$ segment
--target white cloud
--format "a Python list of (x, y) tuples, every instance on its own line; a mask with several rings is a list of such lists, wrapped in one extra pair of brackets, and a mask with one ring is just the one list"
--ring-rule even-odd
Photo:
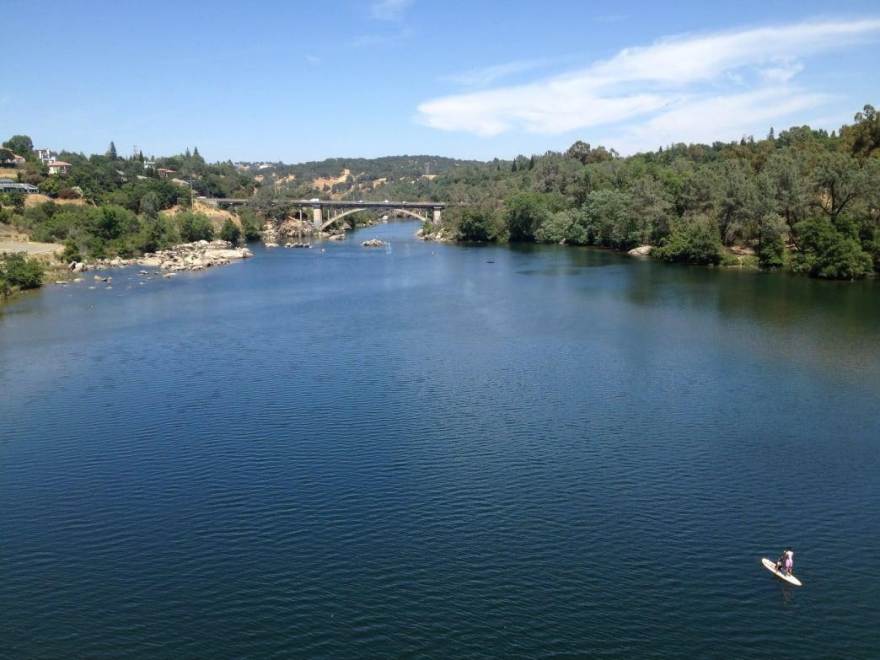
[(620, 133), (609, 136), (609, 143), (623, 153), (654, 149), (677, 142), (710, 144), (715, 141), (733, 141), (754, 133), (756, 125), (767, 129), (773, 119), (790, 117), (796, 113), (816, 107), (830, 100), (832, 96), (789, 87), (764, 87), (753, 91), (713, 96), (698, 96), (681, 98), (654, 116), (641, 123), (624, 128)]
[(370, 9), (372, 17), (379, 20), (387, 20), (392, 21), (399, 20), (414, 0), (378, 0), (372, 3)]
[[(657, 144), (690, 139), (717, 139), (720, 131), (737, 138), (736, 132), (777, 117), (821, 103), (827, 97), (787, 85), (804, 68), (800, 59), (820, 52), (855, 45), (880, 34), (880, 18), (845, 21), (816, 21), (703, 35), (666, 38), (649, 46), (624, 49), (609, 59), (597, 61), (587, 68), (528, 84), (447, 96), (426, 101), (418, 106), (418, 121), (434, 128), (490, 136), (513, 130), (551, 134), (630, 121), (618, 134), (622, 140), (633, 145), (643, 142), (649, 130), (665, 136)], [(488, 68), (497, 71), (504, 72), (504, 65)], [(723, 91), (725, 85), (736, 90)]]
[(553, 61), (549, 59), (531, 59), (529, 60), (521, 60), (469, 70), (461, 73), (444, 76), (442, 80), (465, 86), (476, 87), (488, 85), (498, 80), (520, 73), (530, 71), (547, 66)]
[(313, 66), (319, 65), (321, 61), (319, 57), (311, 54), (305, 55), (305, 59), (307, 63)]
[(404, 41), (413, 36), (413, 31), (405, 27), (394, 32), (384, 34), (374, 33), (360, 35), (351, 41), (351, 46), (360, 47), (389, 46)]

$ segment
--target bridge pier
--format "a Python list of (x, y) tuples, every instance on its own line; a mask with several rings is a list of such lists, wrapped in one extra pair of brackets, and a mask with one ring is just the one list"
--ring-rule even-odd
[(443, 210), (439, 207), (435, 207), (433, 210), (432, 221), (434, 225), (440, 225), (442, 222), (441, 211)]
[(322, 206), (316, 205), (312, 207), (313, 209), (313, 226), (315, 231), (319, 232), (322, 230), (323, 220)]

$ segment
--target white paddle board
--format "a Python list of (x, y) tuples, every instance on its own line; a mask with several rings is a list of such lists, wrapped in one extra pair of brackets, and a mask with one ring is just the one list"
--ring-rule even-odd
[(778, 577), (786, 582), (795, 586), (802, 586), (801, 581), (793, 575), (784, 573), (776, 568), (776, 563), (767, 558), (762, 558), (762, 563), (765, 568)]

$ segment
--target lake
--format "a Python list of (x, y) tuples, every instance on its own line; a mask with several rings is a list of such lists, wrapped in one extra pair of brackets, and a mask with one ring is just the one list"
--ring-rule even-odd
[[(466, 247), (419, 242), (412, 222), (364, 229), (322, 250), (255, 249), (254, 259), (219, 269), (145, 281), (134, 269), (114, 271), (111, 291), (92, 281), (31, 293), (0, 309), (0, 657), (532, 657), (539, 656), (880, 658), (880, 282), (832, 283), (787, 275), (672, 266), (590, 249), (554, 247)], [(790, 588), (761, 567), (761, 556), (776, 558), (787, 544), (795, 549), (795, 572), (806, 586)], [(391, 241), (387, 250), (359, 247), (369, 236)]]

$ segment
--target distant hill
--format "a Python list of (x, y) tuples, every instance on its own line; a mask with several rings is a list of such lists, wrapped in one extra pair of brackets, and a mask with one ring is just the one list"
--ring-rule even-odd
[(239, 165), (255, 175), (264, 188), (283, 188), (291, 193), (309, 196), (320, 194), (337, 198), (346, 197), (368, 198), (382, 196), (391, 190), (412, 189), (411, 196), (418, 194), (413, 187), (428, 183), (436, 177), (456, 169), (482, 165), (481, 161), (466, 160), (427, 155), (402, 155), (373, 158), (335, 158), (295, 164), (269, 163), (243, 163)]

